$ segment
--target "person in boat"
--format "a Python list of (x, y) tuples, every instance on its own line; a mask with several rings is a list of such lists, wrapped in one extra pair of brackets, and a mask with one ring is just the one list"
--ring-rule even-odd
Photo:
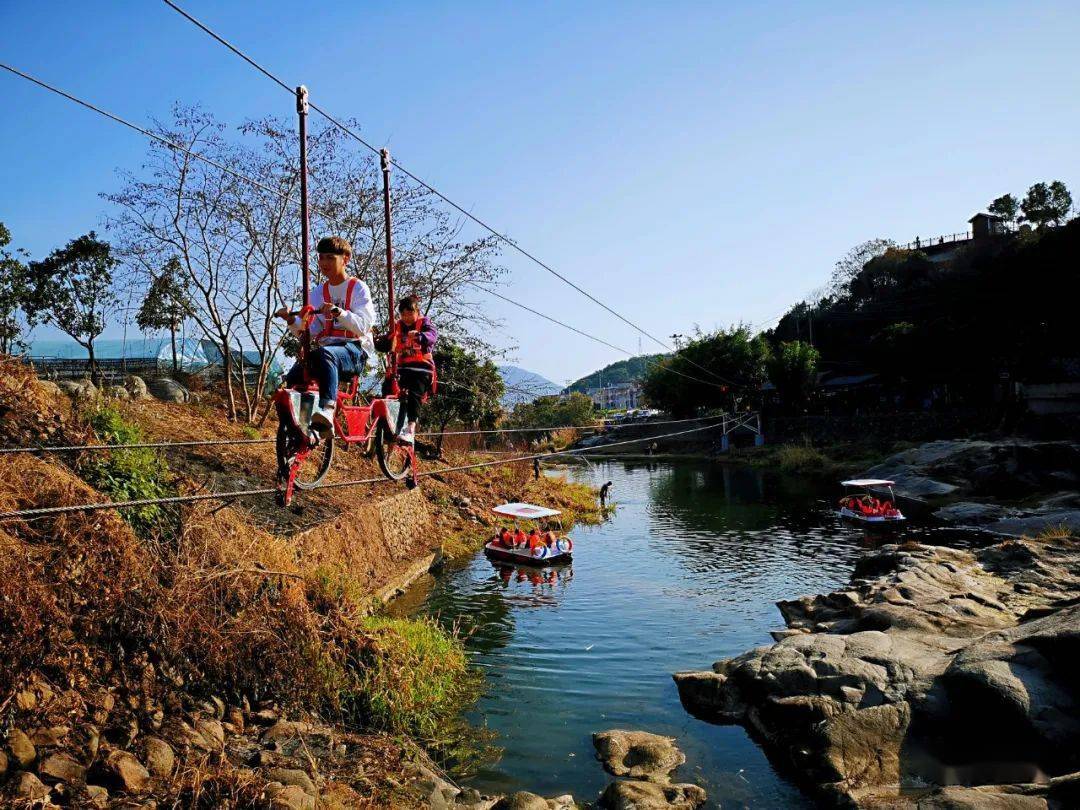
[(414, 442), (423, 397), (435, 390), (437, 376), (433, 353), (437, 337), (436, 328), (429, 319), (421, 314), (419, 298), (413, 294), (401, 298), (398, 304), (399, 319), (395, 325), (395, 334), (380, 339), (379, 346), (395, 352), (397, 365), (397, 381), (406, 410), (407, 424), (399, 435), (399, 440), (410, 443)]
[(516, 526), (513, 537), (514, 548), (523, 548), (527, 543), (527, 535), (520, 527)]
[[(293, 313), (282, 307), (274, 315), (284, 319), (293, 335), (300, 337), (306, 328), (310, 328), (311, 344), (307, 355), (306, 372), (318, 382), (319, 394), (318, 407), (312, 415), (312, 427), (321, 432), (332, 430), (340, 376), (347, 374), (363, 375), (368, 358), (373, 357), (375, 350), (371, 336), (375, 313), (370, 291), (365, 282), (346, 273), (352, 252), (350, 243), (339, 235), (321, 238), (317, 245), (319, 271), (327, 280), (309, 292), (310, 313)], [(285, 376), (285, 383), (292, 387), (303, 385), (305, 377), (305, 366), (297, 361)]]
[(513, 547), (513, 536), (509, 529), (504, 526), (499, 531), (496, 538), (496, 543), (504, 548), (509, 549)]
[(550, 529), (543, 533), (543, 535), (545, 544), (552, 550), (556, 549), (558, 539), (556, 533)]
[(544, 545), (544, 540), (538, 529), (534, 526), (530, 531), (527, 538), (528, 547), (530, 551), (534, 550), (539, 547)]

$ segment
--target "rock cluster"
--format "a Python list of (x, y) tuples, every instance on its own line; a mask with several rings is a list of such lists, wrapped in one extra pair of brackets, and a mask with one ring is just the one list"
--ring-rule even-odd
[(608, 785), (598, 800), (598, 807), (608, 810), (695, 810), (706, 801), (706, 793), (700, 786), (692, 784), (674, 784), (671, 779), (672, 772), (686, 761), (685, 756), (675, 744), (675, 739), (643, 731), (611, 730), (593, 734), (593, 743), (598, 755), (606, 770), (618, 777), (624, 777)]
[[(874, 806), (882, 802), (898, 807), (1045, 807), (1076, 788), (1080, 766), (1080, 680), (1075, 677), (1075, 662), (1080, 660), (1080, 548), (1072, 541), (1010, 541), (975, 552), (914, 546), (886, 546), (860, 560), (849, 589), (778, 604), (789, 628), (775, 633), (776, 643), (715, 664), (711, 671), (677, 673), (675, 677), (684, 706), (702, 719), (744, 724), (837, 802)], [(957, 783), (968, 786), (946, 788), (954, 798), (908, 798), (904, 786)], [(1018, 783), (1007, 789), (1024, 798), (1003, 804), (987, 797), (1006, 788), (979, 786), (987, 777)], [(962, 800), (963, 790), (977, 791)]]

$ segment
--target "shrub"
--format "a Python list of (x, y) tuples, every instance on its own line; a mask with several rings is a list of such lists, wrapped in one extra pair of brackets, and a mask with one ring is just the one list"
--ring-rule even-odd
[[(170, 472), (164, 460), (152, 449), (137, 448), (129, 450), (114, 450), (97, 454), (81, 462), (79, 470), (81, 477), (95, 488), (113, 500), (136, 500), (166, 497), (174, 493)], [(107, 444), (134, 444), (143, 441), (143, 435), (137, 427), (126, 422), (114, 405), (104, 405), (91, 413), (88, 422), (100, 441)], [(140, 537), (159, 535), (167, 528), (168, 515), (160, 504), (122, 509), (121, 513)]]
[(784, 445), (778, 449), (776, 456), (779, 467), (786, 472), (802, 472), (822, 469), (826, 465), (827, 459), (823, 453), (809, 444), (809, 443), (798, 445)]

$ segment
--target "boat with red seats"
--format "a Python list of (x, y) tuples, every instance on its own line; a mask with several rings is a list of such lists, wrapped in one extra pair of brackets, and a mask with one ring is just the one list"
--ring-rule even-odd
[[(569, 537), (556, 532), (554, 525), (561, 529), (557, 519), (561, 511), (526, 503), (516, 502), (493, 507), (492, 512), (500, 516), (515, 519), (514, 531), (505, 526), (484, 547), (485, 554), (495, 560), (517, 564), (542, 567), (569, 563), (572, 559), (573, 541)], [(517, 524), (521, 521), (533, 522), (534, 527), (528, 534)], [(535, 525), (544, 520), (543, 531)]]
[[(881, 479), (853, 479), (840, 482), (845, 489), (845, 495), (839, 501), (839, 513), (842, 518), (866, 525), (881, 527), (895, 527), (905, 522), (906, 518), (896, 506), (896, 498), (893, 488), (895, 481)], [(873, 492), (885, 489), (889, 496), (884, 500), (880, 500)]]

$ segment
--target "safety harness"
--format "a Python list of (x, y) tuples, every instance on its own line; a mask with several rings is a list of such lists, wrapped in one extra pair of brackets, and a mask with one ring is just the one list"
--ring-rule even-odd
[[(327, 338), (338, 338), (357, 339), (357, 336), (345, 329), (335, 328), (336, 318), (323, 315), (323, 329), (313, 338), (317, 343)], [(347, 283), (345, 301), (342, 310), (350, 312), (353, 294), (358, 279), (350, 277)], [(323, 286), (323, 302), (332, 302), (330, 290), (330, 283), (326, 282)]]

